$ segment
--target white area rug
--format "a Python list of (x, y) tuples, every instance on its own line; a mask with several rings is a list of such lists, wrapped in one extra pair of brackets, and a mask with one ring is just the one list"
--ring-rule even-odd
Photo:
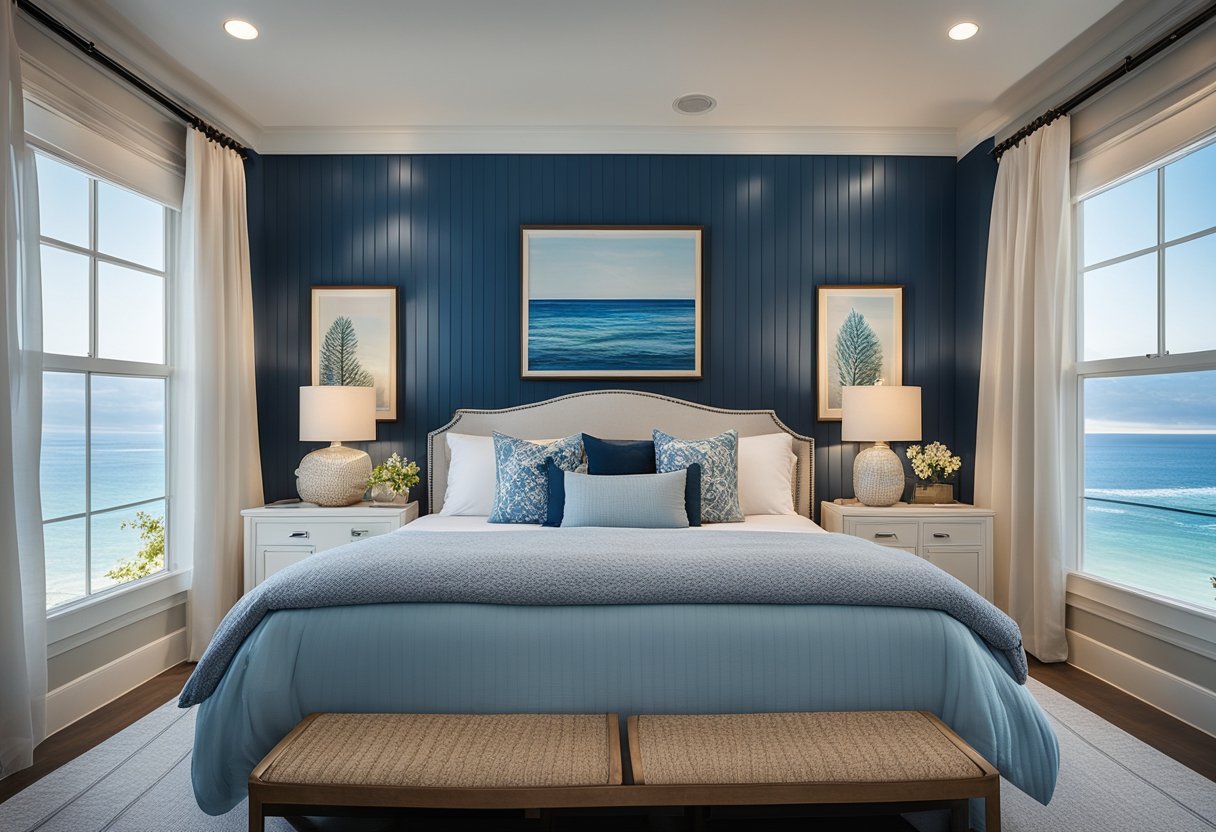
[[(1006, 832), (1126, 832), (1211, 832), (1216, 829), (1216, 785), (1033, 679), (1029, 687), (1050, 716), (1060, 741), (1062, 757), (1060, 780), (1052, 804), (1044, 808), (1005, 782), (1002, 789), (1003, 827)], [(244, 803), (223, 817), (207, 817), (195, 805), (189, 779), (195, 710), (181, 711), (170, 703), (0, 805), (0, 830), (7, 832), (162, 832), (168, 831), (211, 832), (245, 830), (248, 820)], [(287, 832), (294, 827), (276, 817), (267, 821), (267, 830)], [(918, 815), (917, 827), (931, 827), (926, 818)]]

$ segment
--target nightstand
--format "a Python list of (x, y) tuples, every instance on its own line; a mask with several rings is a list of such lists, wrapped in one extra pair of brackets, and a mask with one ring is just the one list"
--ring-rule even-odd
[(939, 507), (899, 503), (889, 507), (871, 507), (858, 504), (823, 502), (821, 506), (822, 524), (826, 531), (847, 534), (918, 555), (957, 578), (991, 602), (993, 595), (993, 510), (964, 505)]
[(418, 519), (420, 507), (416, 501), (404, 506), (373, 506), (369, 503), (339, 508), (254, 508), (241, 511), (244, 522), (244, 591), (247, 592), (273, 574), (316, 553), (355, 541), (387, 533)]

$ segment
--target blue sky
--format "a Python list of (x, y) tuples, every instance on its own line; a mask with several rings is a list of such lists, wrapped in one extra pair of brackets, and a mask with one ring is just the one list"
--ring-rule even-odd
[(1216, 433), (1216, 370), (1189, 373), (1097, 378), (1087, 379), (1085, 383), (1086, 431), (1092, 433)]
[(529, 299), (579, 298), (686, 299), (696, 297), (695, 264), (696, 242), (692, 232), (676, 232), (664, 237), (631, 235), (627, 233), (597, 234), (590, 231), (587, 236), (549, 236), (542, 232), (533, 232), (529, 239)]

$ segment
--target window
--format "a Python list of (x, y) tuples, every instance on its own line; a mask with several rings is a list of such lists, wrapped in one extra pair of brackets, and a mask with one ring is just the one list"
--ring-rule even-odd
[(166, 328), (169, 279), (171, 211), (159, 204), (39, 152), (37, 166), (40, 205), (44, 364), (43, 429), (41, 476), (48, 610), (85, 599), (115, 586), (165, 571), (167, 394), (170, 381)]
[(1210, 142), (1078, 203), (1080, 317), (1078, 347), (1079, 401), (1083, 424), (1081, 571), (1104, 579), (1210, 610), (1216, 609), (1216, 142)]

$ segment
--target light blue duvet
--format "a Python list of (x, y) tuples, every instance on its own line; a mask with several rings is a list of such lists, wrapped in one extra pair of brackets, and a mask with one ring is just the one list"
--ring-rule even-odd
[[(695, 713), (815, 710), (924, 709), (938, 714), (1017, 786), (1044, 804), (1050, 799), (1058, 773), (1056, 737), (1003, 650), (992, 647), (960, 620), (938, 609), (832, 603), (751, 603), (735, 603), (464, 603), (460, 602), (360, 603), (304, 609), (270, 609), (225, 659), (216, 685), (202, 697), (193, 758), (193, 783), (200, 806), (211, 814), (225, 813), (243, 799), (250, 770), (301, 718), (314, 711), (379, 712), (548, 712)], [(753, 545), (773, 546), (767, 535), (727, 535), (744, 554)], [(796, 535), (808, 540), (807, 559), (837, 535)], [(416, 534), (398, 536), (414, 551), (422, 542)], [(716, 548), (698, 534), (697, 549)], [(503, 536), (482, 534), (482, 547)]]

